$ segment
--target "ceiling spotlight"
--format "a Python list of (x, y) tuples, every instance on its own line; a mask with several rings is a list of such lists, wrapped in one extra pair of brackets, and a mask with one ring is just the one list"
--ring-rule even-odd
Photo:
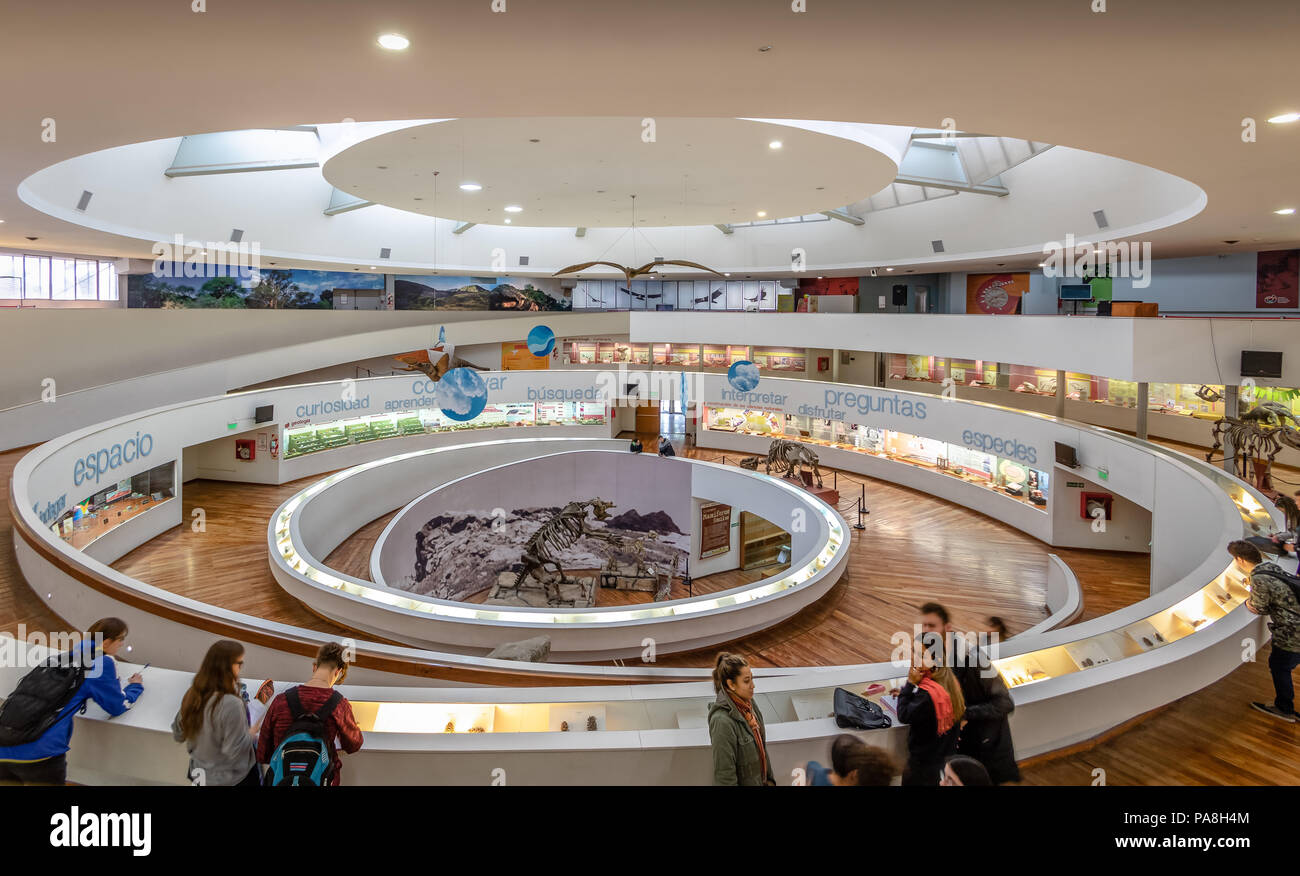
[(1273, 124), (1284, 124), (1293, 123), (1300, 120), (1300, 112), (1290, 112), (1270, 118), (1266, 121)]
[(724, 272), (724, 276), (728, 277), (731, 275), (730, 272)]
[(1285, 208), (1273, 211), (1276, 215), (1291, 215), (1295, 213), (1297, 208)]
[(769, 149), (776, 150), (781, 149), (783, 145), (781, 141), (777, 140), (772, 140), (774, 141), (769, 142)]
[(523, 209), (522, 206), (516, 205), (509, 205), (503, 208), (505, 211), (511, 213), (517, 213), (522, 212)]
[(759, 218), (763, 218), (767, 215), (766, 211), (760, 210), (761, 211), (757, 211), (757, 215)]
[(458, 187), (463, 191), (470, 192), (479, 191), (482, 189), (482, 185), (472, 182), (464, 182)]
[(375, 270), (377, 269), (376, 266), (369, 266), (369, 270)]
[(1, 219), (0, 220), (0, 224), (3, 224), (5, 220)]
[(891, 272), (895, 269), (891, 267), (887, 267), (886, 270), (887, 272)]
[(379, 36), (377, 40), (378, 44), (385, 49), (392, 51), (399, 51), (404, 50), (409, 47), (410, 41), (405, 36), (395, 33), (387, 33)]

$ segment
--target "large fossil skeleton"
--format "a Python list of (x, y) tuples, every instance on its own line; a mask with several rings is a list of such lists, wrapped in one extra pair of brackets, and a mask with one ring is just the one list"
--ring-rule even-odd
[(1260, 491), (1271, 497), (1278, 495), (1271, 482), (1271, 470), (1274, 459), (1284, 446), (1300, 449), (1300, 421), (1286, 406), (1276, 402), (1263, 402), (1238, 417), (1224, 417), (1213, 424), (1214, 443), (1206, 458), (1210, 462), (1215, 454), (1223, 449), (1226, 442), (1235, 452), (1234, 474), (1251, 483)]
[(597, 538), (617, 547), (623, 543), (623, 537), (605, 530), (592, 527), (588, 521), (588, 513), (597, 521), (609, 520), (608, 510), (615, 504), (596, 498), (582, 502), (576, 501), (570, 502), (544, 522), (527, 541), (521, 558), (522, 566), (514, 581), (515, 591), (528, 579), (532, 577), (544, 589), (550, 604), (559, 604), (560, 584), (569, 582), (556, 556), (585, 537)]
[[(818, 488), (823, 485), (822, 478), (818, 463), (818, 456), (808, 448), (796, 442), (785, 439), (777, 438), (771, 442), (765, 461), (765, 473), (770, 475), (774, 467), (782, 477), (801, 480), (803, 468), (807, 466), (815, 476)], [(742, 466), (756, 471), (759, 463), (764, 461), (762, 457), (750, 457), (740, 462)]]

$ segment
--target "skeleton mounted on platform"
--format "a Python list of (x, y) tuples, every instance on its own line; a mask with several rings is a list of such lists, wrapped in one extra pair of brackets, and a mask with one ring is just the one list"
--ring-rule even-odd
[(1272, 485), (1271, 470), (1274, 459), (1284, 446), (1300, 449), (1300, 420), (1285, 406), (1276, 402), (1263, 402), (1237, 418), (1225, 417), (1215, 422), (1213, 428), (1214, 443), (1206, 458), (1210, 462), (1215, 453), (1224, 450), (1225, 444), (1230, 447), (1235, 456), (1234, 474), (1251, 483), (1259, 490), (1275, 500), (1279, 494)]
[(597, 522), (609, 519), (608, 511), (615, 504), (597, 498), (583, 502), (573, 501), (555, 513), (536, 530), (526, 543), (521, 560), (522, 567), (516, 576), (513, 586), (516, 593), (527, 579), (532, 578), (544, 589), (549, 604), (556, 605), (560, 600), (560, 584), (570, 582), (556, 557), (585, 537), (600, 539), (616, 547), (623, 543), (622, 537), (606, 530), (592, 527), (587, 520), (589, 512)]
[[(796, 442), (778, 438), (771, 442), (765, 461), (765, 473), (771, 476), (773, 468), (783, 477), (801, 481), (804, 467), (808, 467), (814, 475), (819, 488), (823, 486), (822, 477), (818, 463), (818, 456), (808, 448)], [(764, 458), (756, 456), (741, 460), (740, 466), (756, 471), (760, 462), (764, 462)]]

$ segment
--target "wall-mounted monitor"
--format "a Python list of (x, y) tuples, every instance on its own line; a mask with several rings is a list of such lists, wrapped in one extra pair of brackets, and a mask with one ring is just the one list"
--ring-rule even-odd
[(265, 406), (260, 406), (255, 409), (255, 417), (254, 415), (255, 424), (260, 424), (274, 421), (274, 405), (267, 405)]
[(1090, 301), (1092, 298), (1092, 290), (1089, 284), (1062, 284), (1059, 288), (1059, 297), (1061, 300), (1082, 301)]
[(1055, 444), (1055, 460), (1057, 464), (1072, 468), (1078, 468), (1079, 464), (1077, 456), (1076, 448), (1070, 445), (1057, 442)]
[(1240, 372), (1243, 377), (1282, 378), (1282, 352), (1242, 350)]

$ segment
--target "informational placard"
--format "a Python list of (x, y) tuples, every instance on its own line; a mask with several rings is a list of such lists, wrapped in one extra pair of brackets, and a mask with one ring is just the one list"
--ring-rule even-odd
[(701, 505), (700, 559), (705, 559), (727, 553), (730, 549), (731, 506), (717, 503)]
[(530, 349), (527, 343), (501, 342), (501, 354), (502, 370), (508, 371), (517, 370), (549, 370), (549, 356), (537, 356)]

